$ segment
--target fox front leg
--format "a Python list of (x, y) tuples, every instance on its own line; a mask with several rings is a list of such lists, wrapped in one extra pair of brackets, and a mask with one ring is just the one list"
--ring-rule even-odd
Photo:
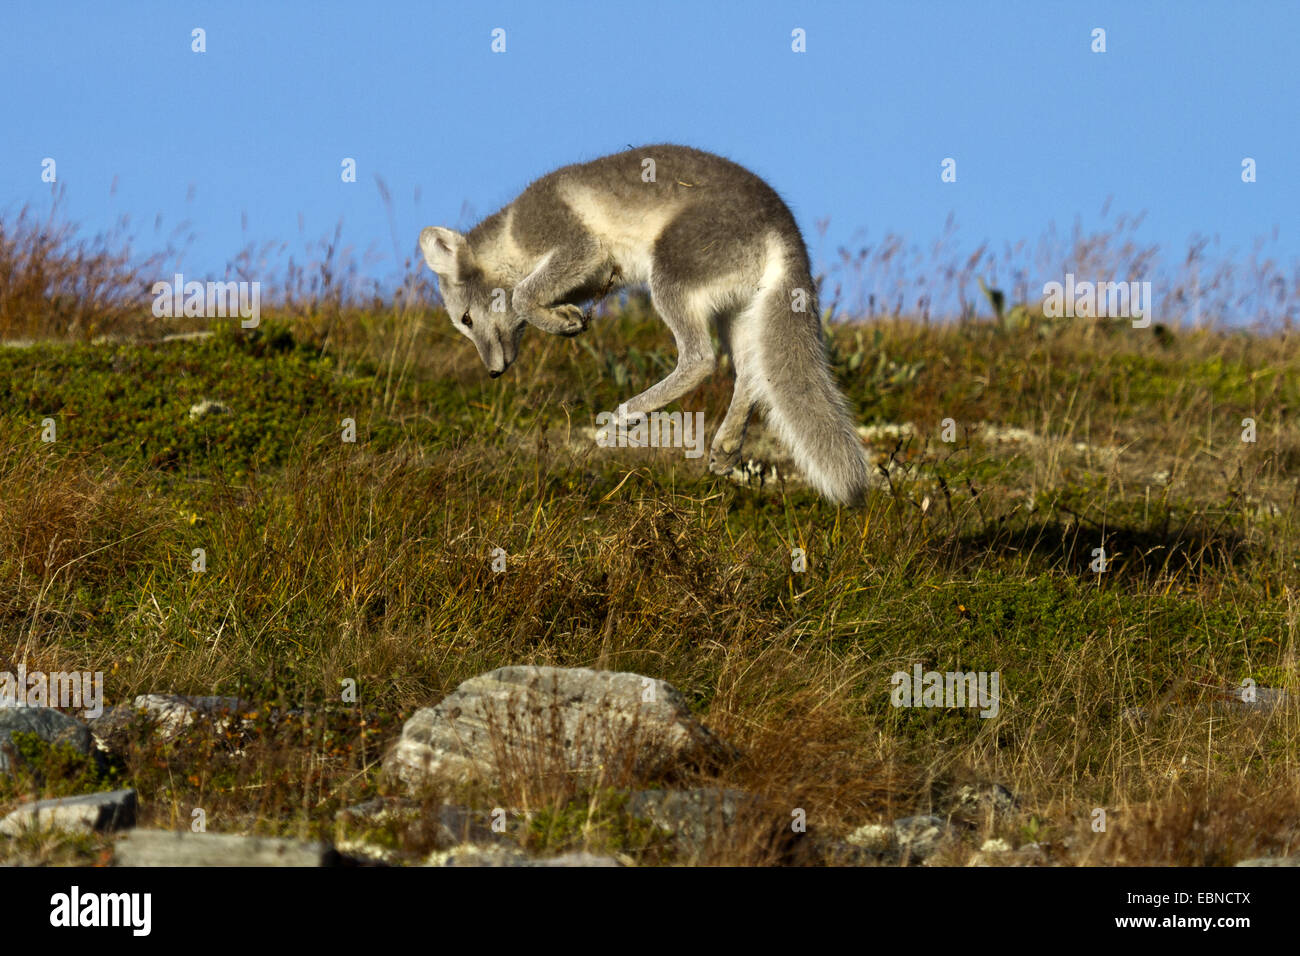
[(587, 329), (589, 325), (586, 313), (576, 305), (568, 304), (562, 304), (547, 308), (535, 307), (525, 312), (517, 309), (518, 314), (531, 324), (546, 332), (567, 337), (574, 337)]
[(589, 315), (578, 306), (570, 303), (553, 304), (580, 283), (589, 270), (588, 257), (580, 252), (565, 254), (553, 249), (545, 255), (531, 273), (518, 283), (512, 295), (512, 306), (516, 314), (532, 325), (548, 333), (572, 337), (586, 330), (589, 324)]

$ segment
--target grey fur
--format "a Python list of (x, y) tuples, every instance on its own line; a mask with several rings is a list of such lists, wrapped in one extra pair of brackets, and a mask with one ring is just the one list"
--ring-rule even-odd
[[(755, 174), (719, 156), (678, 145), (656, 144), (559, 169), (533, 182), (515, 200), (464, 235), (438, 226), (422, 230), (421, 246), (455, 326), (474, 342), (491, 376), (497, 377), (514, 361), (525, 325), (571, 337), (587, 328), (581, 305), (611, 287), (648, 284), (653, 306), (675, 336), (678, 366), (663, 380), (621, 406), (631, 417), (655, 411), (681, 398), (701, 384), (714, 369), (713, 328), (737, 370), (732, 403), (711, 445), (710, 470), (725, 474), (740, 461), (745, 432), (754, 411), (762, 410), (819, 493), (845, 505), (860, 502), (868, 482), (866, 459), (845, 402), (827, 367), (807, 250), (792, 214), (774, 190)], [(653, 181), (646, 181), (647, 160), (653, 160)]]

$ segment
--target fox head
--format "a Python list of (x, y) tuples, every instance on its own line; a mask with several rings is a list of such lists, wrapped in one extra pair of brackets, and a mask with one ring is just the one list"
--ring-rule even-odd
[(427, 227), (421, 233), (420, 246), (428, 266), (438, 277), (441, 296), (454, 327), (473, 342), (491, 377), (498, 377), (514, 362), (526, 322), (516, 315), (511, 305), (509, 291), (499, 285), (494, 287), (477, 261), (466, 236), (445, 227)]

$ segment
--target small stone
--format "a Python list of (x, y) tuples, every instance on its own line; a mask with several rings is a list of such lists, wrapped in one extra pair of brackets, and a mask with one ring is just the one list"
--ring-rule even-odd
[(882, 824), (865, 824), (846, 837), (846, 842), (853, 846), (859, 847), (878, 854), (885, 854), (896, 848), (896, 835), (893, 826)]
[(1023, 845), (1017, 849), (1013, 849), (1007, 841), (1000, 838), (985, 841), (979, 852), (972, 855), (966, 866), (985, 867), (989, 866), (1010, 867), (1044, 866), (1049, 864), (1049, 846), (1041, 843), (1031, 843)]
[(845, 839), (845, 843), (876, 855), (882, 862), (918, 864), (955, 838), (954, 831), (943, 818), (935, 815), (921, 815), (897, 819), (891, 824), (868, 824), (860, 827)]
[(189, 410), (189, 416), (190, 420), (196, 420), (211, 415), (229, 414), (233, 411), (229, 406), (217, 401), (209, 400), (206, 399), (191, 406)]
[(128, 828), (134, 825), (137, 806), (137, 794), (131, 788), (116, 791), (37, 801), (19, 807), (0, 821), (0, 833), (11, 838), (32, 830), (58, 830), (87, 833), (97, 831), (102, 832)]
[[(446, 803), (430, 813), (417, 801), (399, 797), (379, 797), (339, 811), (334, 815), (337, 821), (361, 827), (376, 827), (393, 826), (413, 831), (425, 830), (421, 838), (432, 838), (433, 847), (444, 849), (467, 843), (486, 844), (508, 840), (508, 834), (493, 829), (493, 811), (482, 810)], [(518, 811), (506, 811), (506, 820), (513, 821), (521, 815)]]
[(1019, 801), (1012, 791), (1000, 784), (995, 783), (978, 787), (967, 785), (960, 788), (957, 793), (955, 809), (958, 813), (982, 815), (1004, 816), (1015, 812), (1019, 806)]
[(857, 867), (875, 865), (881, 863), (881, 856), (863, 847), (854, 845), (842, 839), (819, 840), (815, 845), (813, 861), (815, 865), (845, 867)]
[(148, 694), (138, 696), (128, 705), (121, 705), (106, 709), (102, 715), (88, 722), (95, 737), (96, 746), (105, 751), (116, 751), (123, 748), (132, 725), (142, 719), (150, 723), (153, 734), (161, 741), (172, 740), (202, 717), (212, 720), (218, 732), (224, 732), (230, 728), (235, 720), (254, 709), (254, 705), (235, 697), (205, 696), (195, 697), (171, 694)]
[(418, 818), (421, 806), (415, 801), (402, 798), (378, 797), (359, 804), (338, 810), (335, 815), (335, 819), (341, 822), (350, 822), (377, 825), (393, 822), (405, 822)]
[(467, 843), (432, 853), (427, 859), (425, 865), (436, 867), (492, 867), (519, 866), (527, 862), (527, 856), (517, 847), (494, 844), (481, 844)]
[(377, 866), (386, 866), (397, 865), (400, 858), (398, 853), (392, 849), (362, 840), (346, 840), (336, 843), (335, 848), (339, 854), (350, 862), (362, 865)]
[(906, 862), (918, 863), (930, 856), (943, 845), (951, 841), (953, 835), (950, 827), (943, 818), (933, 815), (922, 815), (896, 820), (893, 824), (900, 858)]

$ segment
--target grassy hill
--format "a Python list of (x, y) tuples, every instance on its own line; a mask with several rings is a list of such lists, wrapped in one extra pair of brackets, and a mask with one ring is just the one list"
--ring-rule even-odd
[[(43, 339), (0, 347), (0, 665), (103, 672), (109, 704), (151, 692), (236, 695), (262, 705), (255, 732), (233, 752), (218, 732), (164, 745), (140, 739), (106, 770), (45, 754), (43, 771), (0, 781), (0, 812), (26, 797), (104, 787), (106, 777), (138, 787), (145, 823), (181, 827), (202, 806), (210, 829), (304, 835), (336, 833), (335, 811), (382, 791), (378, 762), (404, 718), (472, 675), (506, 664), (541, 663), (635, 671), (670, 681), (742, 756), (715, 779), (807, 813), (811, 827), (840, 835), (866, 822), (935, 810), (963, 783), (1001, 782), (1020, 798), (1016, 813), (975, 821), (971, 839), (942, 860), (963, 863), (986, 836), (1042, 843), (1065, 863), (1225, 864), (1250, 854), (1295, 852), (1300, 804), (1298, 485), (1300, 463), (1300, 357), (1293, 337), (1086, 322), (935, 325), (886, 320), (833, 327), (833, 360), (877, 466), (878, 484), (861, 510), (823, 504), (761, 434), (750, 450), (768, 466), (747, 482), (717, 478), (677, 449), (600, 449), (590, 433), (596, 416), (659, 379), (675, 361), (668, 331), (635, 299), (571, 341), (528, 332), (517, 365), (494, 381), (441, 314), (405, 308), (285, 312), (250, 332), (220, 321), (211, 337), (160, 341), (156, 327), (79, 343)], [(990, 720), (969, 709), (892, 707), (891, 674), (922, 670), (999, 672), (1002, 707)], [(546, 847), (617, 844), (633, 856), (614, 796), (565, 792), (537, 798), (552, 822), (529, 838)], [(53, 861), (94, 858), (105, 842), (0, 842), (0, 857)], [(726, 366), (682, 405), (717, 426), (731, 394)], [(1276, 708), (1236, 701), (1245, 680), (1292, 695)], [(399, 828), (383, 836), (398, 851), (422, 852), (421, 836)], [(759, 861), (739, 844), (728, 862)], [(359, 704), (340, 698), (354, 680)]]

